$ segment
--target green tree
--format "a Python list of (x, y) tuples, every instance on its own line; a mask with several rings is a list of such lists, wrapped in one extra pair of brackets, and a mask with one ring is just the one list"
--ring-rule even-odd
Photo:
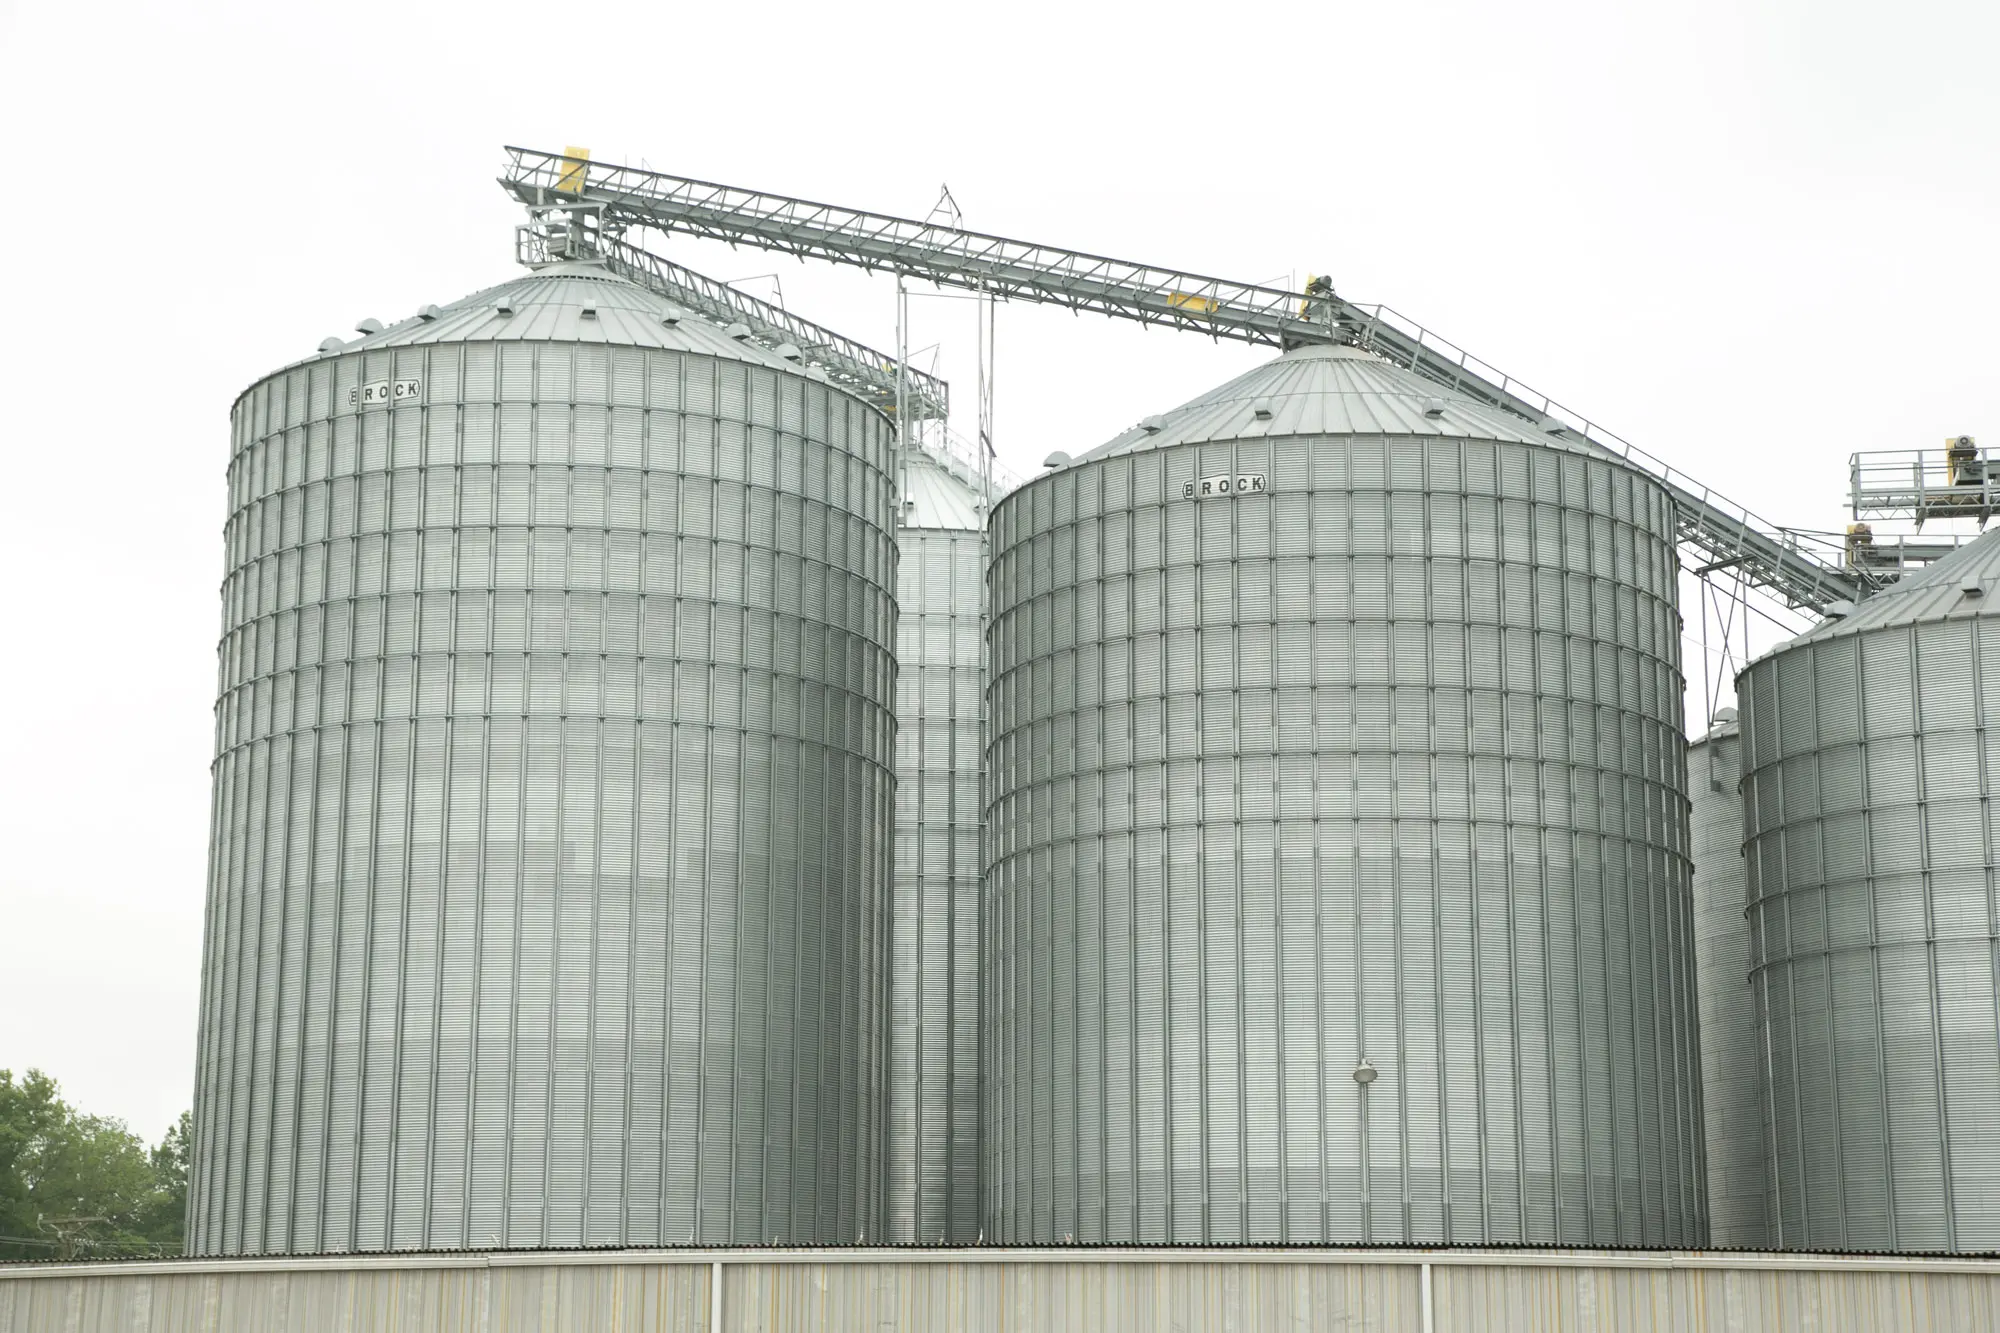
[(0, 1260), (60, 1257), (109, 1257), (181, 1252), (186, 1183), (187, 1116), (152, 1151), (119, 1120), (83, 1114), (63, 1101), (54, 1080), (33, 1069), (17, 1081), (10, 1071), (0, 1070)]
[(53, 1241), (40, 1228), (33, 1184), (42, 1146), (68, 1116), (68, 1108), (60, 1101), (55, 1082), (36, 1070), (17, 1081), (10, 1071), (0, 1070), (0, 1259), (49, 1257)]
[(150, 1243), (174, 1253), (184, 1252), (188, 1170), (192, 1128), (190, 1112), (184, 1111), (149, 1154), (154, 1180), (154, 1193), (141, 1214), (139, 1231)]

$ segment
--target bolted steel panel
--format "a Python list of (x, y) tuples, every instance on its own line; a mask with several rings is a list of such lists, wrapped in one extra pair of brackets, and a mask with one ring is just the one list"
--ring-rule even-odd
[(1431, 436), (1416, 424), (1438, 391), (1352, 348), (1299, 350), (1011, 494), (994, 513), (985, 927), (985, 1234), (1007, 1241), (1697, 1243), (1706, 1240), (1672, 506), (1658, 485), (1613, 459), (1540, 441), (1525, 424), (1452, 398)]
[[(190, 1203), (192, 1250), (212, 1254), (473, 1247), (854, 1240), (879, 1217), (880, 956), (893, 808), (894, 559), (888, 422), (871, 408), (692, 318), (667, 325), (659, 299), (587, 265), (529, 276), (260, 381), (233, 413), (212, 850)], [(376, 400), (369, 385), (417, 385)]]
[(1719, 723), (1689, 748), (1695, 937), (1700, 1025), (1705, 1154), (1711, 1243), (1719, 1247), (1758, 1249), (1773, 1245), (1767, 1214), (1769, 1159), (1767, 1122), (1768, 1084), (1749, 980), (1750, 950), (1743, 851), (1742, 801), (1739, 792), (1741, 739), (1734, 717)]
[(970, 1242), (978, 1236), (979, 910), (983, 696), (983, 546), (976, 488), (926, 455), (914, 452), (905, 465), (905, 490), (917, 500), (899, 531), (896, 828), (891, 917), (886, 1240)]
[(2000, 533), (1992, 533), (1751, 664), (1739, 678), (1743, 733), (1743, 799), (1753, 993), (1770, 1088), (1772, 1242), (1791, 1248), (1984, 1252), (2000, 1249), (2000, 1134), (1999, 909), (2000, 821), (1992, 798), (2000, 761), (2000, 617), (1990, 605), (2000, 586)]

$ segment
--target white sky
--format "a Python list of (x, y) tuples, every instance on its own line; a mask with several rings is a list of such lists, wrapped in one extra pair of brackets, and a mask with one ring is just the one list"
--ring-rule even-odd
[[(503, 143), (588, 146), (597, 157), (896, 213), (923, 215), (947, 181), (973, 228), (1248, 280), (1329, 272), (1347, 297), (1387, 302), (1782, 524), (1837, 529), (1851, 450), (1934, 447), (1950, 432), (2000, 437), (1994, 309), (2000, 302), (2000, 8), (1989, 3), (1709, 0), (1639, 6), (1575, 0), (1204, 5), (373, 4), (0, 3), (0, 115), (12, 147), (0, 345), (0, 1068), (46, 1068), (81, 1105), (156, 1137), (192, 1096), (227, 413), (238, 390), (368, 315), (388, 320), (511, 277), (512, 208), (493, 183)], [(997, 425), (1002, 456), (1023, 472), (1056, 448), (1077, 452), (1254, 364), (1265, 352), (1032, 307), (1000, 310)], [(792, 308), (881, 348), (893, 344), (889, 279), (670, 241), (662, 251), (725, 280), (778, 270)], [(940, 366), (971, 405), (970, 323), (963, 303), (919, 302), (915, 344), (949, 338)]]

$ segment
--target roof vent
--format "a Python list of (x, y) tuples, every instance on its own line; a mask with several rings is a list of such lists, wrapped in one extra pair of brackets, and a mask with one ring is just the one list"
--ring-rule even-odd
[(1852, 614), (1856, 610), (1856, 605), (1852, 600), (1838, 599), (1829, 603), (1825, 609), (1825, 614), (1829, 620), (1843, 618)]
[(1437, 419), (1443, 416), (1446, 406), (1445, 400), (1440, 397), (1430, 397), (1425, 400), (1424, 409), (1424, 415), (1428, 418)]
[(515, 311), (515, 306), (511, 297), (496, 300), (492, 307), (495, 312), (504, 317), (512, 315)]
[(588, 319), (595, 319), (598, 314), (598, 308), (594, 298), (585, 298), (580, 307), (580, 317)]
[(440, 316), (441, 312), (438, 306), (434, 304), (425, 304), (417, 309), (416, 316), (420, 321), (429, 322), (437, 320)]
[(1255, 419), (1262, 421), (1270, 420), (1274, 414), (1270, 398), (1257, 398), (1252, 405), (1252, 412)]
[(749, 326), (745, 323), (738, 321), (727, 326), (725, 330), (726, 335), (735, 341), (745, 341), (751, 338), (752, 332)]
[(1543, 433), (1554, 436), (1562, 436), (1569, 428), (1566, 423), (1551, 417), (1544, 419), (1542, 426)]
[(1163, 430), (1167, 423), (1165, 415), (1155, 415), (1147, 416), (1141, 423), (1142, 429), (1149, 433), (1157, 433)]
[(1984, 596), (1984, 586), (1976, 576), (1969, 576), (1959, 584), (1959, 591), (1967, 598), (1979, 598)]
[(371, 317), (360, 320), (355, 327), (356, 331), (366, 335), (370, 335), (381, 332), (384, 327), (380, 321)]
[(776, 350), (777, 354), (787, 361), (796, 363), (803, 360), (803, 352), (794, 344), (788, 342), (780, 345)]
[(661, 316), (661, 322), (665, 325), (670, 327), (677, 326), (683, 317), (682, 312), (676, 309), (670, 309), (663, 312)]
[(1054, 470), (1069, 466), (1072, 461), (1071, 456), (1062, 451), (1055, 451), (1048, 455), (1043, 464), (1044, 468)]
[(337, 353), (343, 350), (345, 345), (339, 337), (328, 337), (319, 344), (318, 351), (325, 356)]
[(1716, 710), (1712, 716), (1712, 724), (1721, 725), (1735, 722), (1738, 717), (1738, 711), (1733, 707), (1724, 707)]

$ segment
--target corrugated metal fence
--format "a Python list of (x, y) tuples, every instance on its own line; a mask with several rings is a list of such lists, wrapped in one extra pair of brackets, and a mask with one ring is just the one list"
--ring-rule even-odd
[(1809, 1329), (1817, 1333), (1923, 1333), (2000, 1328), (2000, 1261), (1735, 1254), (1447, 1251), (726, 1251), (515, 1253), (0, 1267), (0, 1333), (569, 1333), (778, 1333), (857, 1330), (1075, 1331), (1345, 1330), (1351, 1333), (1501, 1333), (1520, 1329), (1666, 1333)]

